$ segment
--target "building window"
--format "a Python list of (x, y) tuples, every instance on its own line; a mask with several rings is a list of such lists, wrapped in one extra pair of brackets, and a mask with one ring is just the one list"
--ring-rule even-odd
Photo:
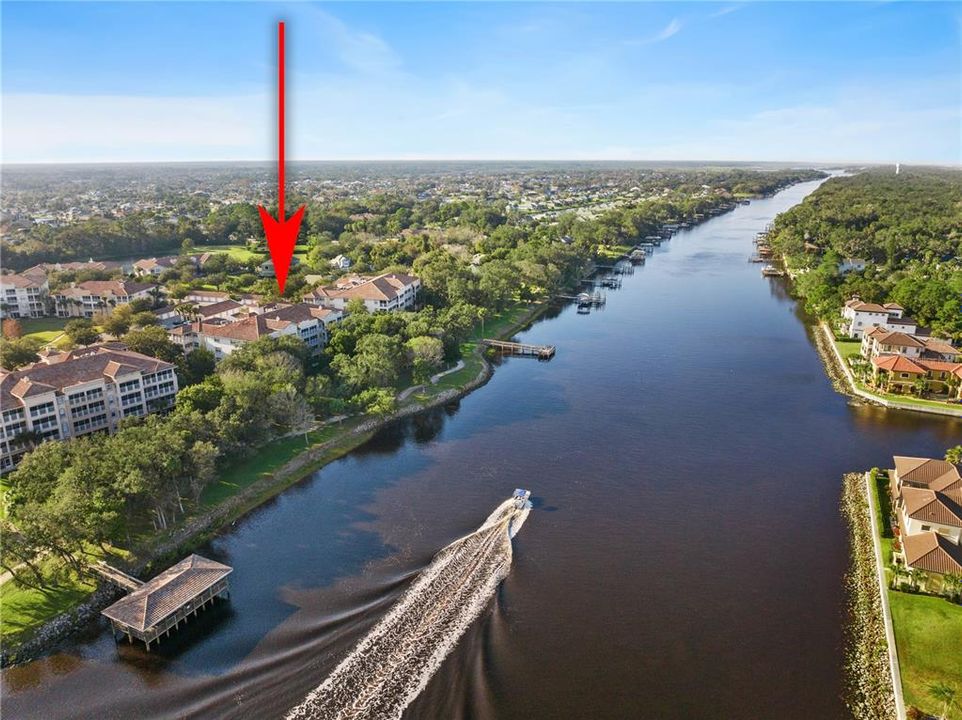
[(931, 526), (927, 525), (922, 525), (922, 531), (929, 531), (931, 530)]

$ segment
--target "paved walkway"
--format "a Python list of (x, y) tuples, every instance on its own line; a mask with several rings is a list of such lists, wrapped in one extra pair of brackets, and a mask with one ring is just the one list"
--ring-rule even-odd
[[(430, 379), (430, 384), (436, 384), (445, 376), (456, 372), (464, 368), (465, 364), (463, 360), (459, 360), (452, 368), (433, 375)], [(402, 402), (415, 392), (425, 388), (427, 384), (412, 386), (405, 389), (397, 395), (397, 401)]]

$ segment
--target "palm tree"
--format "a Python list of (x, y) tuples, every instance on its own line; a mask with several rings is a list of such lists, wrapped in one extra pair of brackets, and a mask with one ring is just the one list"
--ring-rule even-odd
[(906, 576), (907, 572), (906, 568), (900, 564), (895, 564), (892, 566), (893, 576), (893, 589), (900, 589), (902, 578)]
[(947, 450), (945, 454), (945, 460), (950, 463), (957, 465), (962, 464), (962, 445), (957, 445)]
[(936, 701), (941, 703), (942, 707), (940, 715), (940, 720), (946, 720), (949, 709), (955, 704), (955, 699), (957, 690), (953, 687), (942, 681), (928, 685), (928, 694)]
[(962, 573), (949, 573), (944, 575), (942, 579), (943, 585), (943, 590), (949, 599), (956, 600), (962, 593)]
[(920, 569), (914, 568), (909, 571), (909, 577), (911, 585), (914, 589), (919, 590), (922, 586), (926, 579), (926, 573)]

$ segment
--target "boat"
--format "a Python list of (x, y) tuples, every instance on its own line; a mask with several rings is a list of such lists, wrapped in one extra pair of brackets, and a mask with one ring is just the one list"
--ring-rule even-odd
[(785, 275), (785, 272), (771, 265), (767, 265), (761, 271), (763, 276), (770, 277), (780, 277)]
[(515, 506), (519, 509), (531, 508), (530, 496), (531, 496), (530, 490), (518, 488), (514, 490), (512, 498), (515, 502)]

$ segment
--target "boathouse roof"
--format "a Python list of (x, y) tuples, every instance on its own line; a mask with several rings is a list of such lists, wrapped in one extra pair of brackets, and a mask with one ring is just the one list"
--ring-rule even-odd
[(193, 554), (164, 571), (103, 611), (104, 616), (137, 630), (146, 631), (191, 601), (232, 572), (232, 568), (201, 556)]

